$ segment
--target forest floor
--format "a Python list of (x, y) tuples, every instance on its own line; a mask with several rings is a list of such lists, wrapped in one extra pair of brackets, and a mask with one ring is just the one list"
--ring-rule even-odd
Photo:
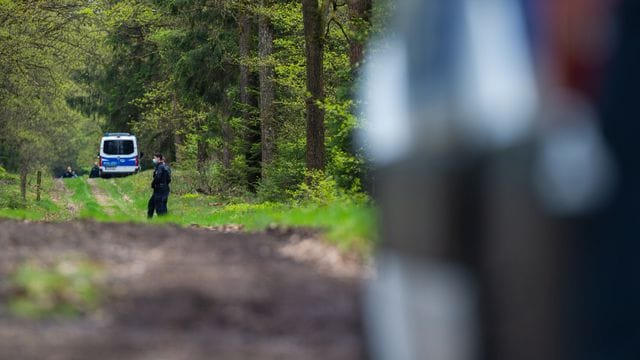
[[(315, 231), (278, 227), (263, 231), (245, 232), (236, 227), (183, 227), (168, 224), (118, 223), (75, 220), (54, 223), (0, 219), (0, 359), (302, 359), (365, 359), (361, 310), (361, 286), (370, 272), (361, 257), (351, 255), (320, 239)], [(10, 280), (22, 264), (52, 264), (71, 257), (87, 259), (103, 270), (100, 285), (101, 301), (96, 308), (73, 317), (47, 317), (27, 318), (16, 315), (7, 304), (18, 291)], [(107, 207), (114, 205), (107, 193), (90, 184), (90, 191), (98, 194), (98, 203)], [(56, 183), (55, 187), (61, 195), (52, 196), (55, 202), (69, 195), (63, 184)], [(73, 209), (80, 207), (74, 199)]]

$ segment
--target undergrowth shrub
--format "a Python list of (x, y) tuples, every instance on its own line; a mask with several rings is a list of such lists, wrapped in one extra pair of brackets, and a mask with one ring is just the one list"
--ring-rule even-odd
[(289, 192), (292, 199), (298, 203), (311, 203), (321, 205), (327, 205), (339, 202), (346, 203), (358, 203), (363, 204), (370, 201), (367, 195), (361, 192), (356, 188), (350, 190), (346, 190), (340, 187), (334, 177), (320, 170), (313, 170), (311, 171), (305, 171), (305, 178), (294, 190)]
[(17, 175), (9, 173), (1, 166), (0, 167), (0, 185), (14, 185), (18, 184), (19, 179)]
[(265, 176), (258, 185), (257, 192), (257, 196), (260, 201), (283, 202), (291, 199), (291, 191), (295, 189), (304, 179), (304, 162), (287, 160), (283, 157), (274, 159), (273, 163), (266, 167), (264, 172)]
[(4, 189), (0, 191), (0, 208), (15, 209), (20, 209), (26, 206), (22, 199), (22, 198), (18, 190), (12, 189)]

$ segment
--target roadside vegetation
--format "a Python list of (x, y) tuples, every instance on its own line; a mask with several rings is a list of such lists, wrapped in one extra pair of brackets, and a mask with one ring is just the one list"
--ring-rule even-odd
[(71, 218), (70, 212), (52, 199), (51, 194), (53, 194), (54, 180), (47, 176), (43, 177), (40, 201), (36, 201), (37, 195), (37, 190), (35, 184), (29, 182), (27, 188), (26, 199), (23, 199), (20, 193), (19, 176), (9, 173), (2, 167), (0, 167), (0, 218), (7, 218), (33, 220), (65, 220)]
[[(251, 193), (234, 197), (199, 194), (185, 184), (185, 171), (173, 170), (174, 189), (169, 202), (170, 214), (163, 218), (154, 218), (151, 223), (170, 223), (185, 226), (215, 227), (230, 226), (248, 231), (259, 231), (271, 228), (298, 227), (316, 229), (324, 235), (326, 239), (346, 251), (364, 255), (368, 254), (375, 239), (376, 210), (368, 197), (360, 193), (349, 194), (341, 191), (334, 181), (326, 178), (316, 179), (310, 185), (304, 182), (291, 192), (290, 200), (278, 202), (262, 201)], [(90, 219), (101, 221), (134, 222), (146, 223), (147, 202), (151, 192), (149, 187), (151, 172), (146, 171), (133, 176), (110, 179), (89, 179), (85, 177), (66, 179), (43, 179), (42, 201), (35, 201), (35, 185), (29, 182), (27, 204), (21, 201), (17, 176), (4, 172), (0, 182), (0, 217), (31, 220), (63, 221), (73, 219)], [(99, 200), (95, 193), (99, 191), (102, 195)]]
[[(170, 214), (162, 219), (155, 218), (154, 222), (168, 222), (188, 226), (194, 225), (205, 226), (241, 225), (247, 231), (257, 231), (272, 227), (298, 227), (315, 228), (323, 231), (328, 239), (346, 250), (354, 250), (361, 253), (367, 252), (375, 235), (375, 210), (367, 196), (360, 194), (349, 194), (341, 192), (335, 182), (324, 178), (310, 186), (303, 182), (293, 193), (289, 201), (275, 202), (261, 201), (248, 192), (245, 196), (231, 197), (199, 194), (185, 186), (184, 173), (178, 170), (173, 172), (174, 193), (170, 197), (169, 206)], [(151, 191), (149, 187), (151, 172), (143, 172), (135, 176), (117, 179), (96, 179), (96, 184), (106, 191), (121, 206), (116, 216), (119, 219), (145, 221), (147, 202)]]

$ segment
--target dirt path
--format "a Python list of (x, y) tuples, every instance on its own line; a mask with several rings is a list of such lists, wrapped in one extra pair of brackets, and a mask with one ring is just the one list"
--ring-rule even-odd
[(92, 195), (96, 201), (107, 215), (112, 216), (114, 215), (114, 207), (116, 207), (109, 195), (101, 188), (97, 184), (95, 178), (90, 178), (86, 180), (89, 187)]
[[(275, 231), (259, 234), (225, 233), (204, 229), (81, 222), (53, 224), (0, 220), (0, 342), (0, 359), (307, 359), (359, 359), (364, 357), (359, 300), (359, 290), (364, 268), (356, 261), (327, 250), (307, 234)], [(61, 321), (33, 321), (15, 318), (7, 312), (5, 305), (8, 294), (7, 284), (2, 281), (18, 265), (29, 259), (51, 261), (61, 255), (83, 253), (106, 267), (109, 300), (98, 313), (81, 319)]]
[(71, 192), (65, 185), (63, 179), (57, 178), (53, 180), (54, 182), (53, 190), (50, 195), (53, 201), (59, 205), (67, 209), (70, 213), (72, 217), (76, 217), (80, 207), (71, 201)]

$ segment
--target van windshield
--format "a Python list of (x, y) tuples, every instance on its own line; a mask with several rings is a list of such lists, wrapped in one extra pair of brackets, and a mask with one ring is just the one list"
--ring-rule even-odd
[(105, 154), (110, 155), (128, 155), (134, 153), (134, 144), (133, 140), (105, 140), (103, 150)]

